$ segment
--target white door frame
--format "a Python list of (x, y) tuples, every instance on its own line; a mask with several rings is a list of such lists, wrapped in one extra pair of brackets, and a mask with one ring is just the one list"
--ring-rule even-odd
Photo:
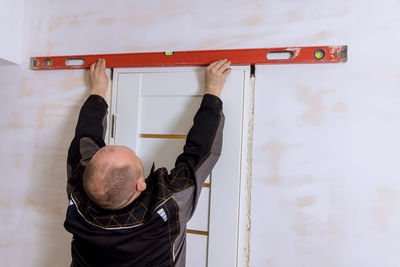
[[(250, 66), (232, 66), (232, 70), (243, 70), (244, 80), (242, 96), (243, 100), (241, 104), (242, 112), (241, 140), (240, 157), (240, 174), (236, 189), (227, 194), (237, 194), (237, 202), (234, 208), (237, 215), (236, 221), (225, 221), (219, 220), (213, 223), (210, 219), (209, 229), (210, 234), (209, 238), (208, 267), (221, 266), (233, 266), (229, 264), (235, 262), (234, 266), (248, 266), (249, 248), (248, 249), (250, 218), (250, 209), (248, 201), (250, 195), (247, 184), (251, 177), (247, 177), (249, 165), (247, 156), (248, 148), (248, 129), (249, 123), (252, 117), (250, 108), (253, 102), (253, 92), (249, 91), (250, 71)], [(108, 136), (107, 144), (115, 144), (115, 137), (109, 133), (118, 131), (118, 124), (123, 123), (118, 116), (118, 112), (124, 112), (121, 107), (117, 107), (116, 101), (118, 93), (118, 87), (123, 83), (129, 83), (129, 79), (120, 79), (120, 74), (132, 73), (161, 72), (166, 72), (172, 69), (174, 72), (185, 71), (193, 71), (201, 67), (153, 67), (149, 68), (116, 68), (113, 72), (111, 98), (109, 108), (110, 117), (107, 138)], [(216, 198), (216, 193), (225, 191), (225, 187), (221, 184), (213, 183), (211, 189), (210, 218), (214, 217), (225, 209), (233, 207), (220, 206), (218, 202), (211, 200)], [(134, 90), (128, 92), (131, 99), (137, 99), (137, 101), (132, 103), (133, 109), (136, 114), (140, 113), (139, 100), (140, 92)], [(230, 248), (228, 254), (220, 253), (214, 253), (209, 249), (220, 247), (221, 242), (225, 242), (224, 246)], [(130, 136), (129, 144), (133, 148), (137, 148), (137, 141), (138, 137), (136, 131), (136, 134), (127, 133), (126, 136)], [(236, 233), (221, 231), (226, 224), (235, 224)], [(136, 121), (136, 130), (140, 122)], [(228, 94), (227, 89), (223, 93)], [(226, 112), (225, 116), (230, 116)]]

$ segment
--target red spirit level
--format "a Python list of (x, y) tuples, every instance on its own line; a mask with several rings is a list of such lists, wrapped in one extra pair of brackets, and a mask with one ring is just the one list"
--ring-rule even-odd
[(71, 69), (78, 69), (89, 68), (92, 63), (96, 62), (98, 58), (105, 58), (108, 68), (139, 67), (176, 66), (205, 66), (217, 60), (226, 58), (231, 61), (233, 65), (275, 64), (291, 64), (314, 63), (338, 63), (347, 61), (347, 46), (316, 46), (314, 47), (295, 47), (273, 48), (243, 49), (217, 50), (184, 51), (170, 52), (129, 53), (119, 54), (108, 54), (86, 55), (38, 57), (31, 58), (31, 69), (36, 70)]

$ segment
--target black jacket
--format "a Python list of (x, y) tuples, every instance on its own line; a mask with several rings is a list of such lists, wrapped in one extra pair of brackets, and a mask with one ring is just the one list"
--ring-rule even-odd
[(116, 211), (103, 209), (95, 205), (88, 197), (83, 189), (82, 180), (83, 171), (97, 150), (105, 145), (104, 138), (107, 107), (107, 103), (101, 96), (91, 95), (84, 104), (80, 113), (74, 137), (68, 152), (67, 167), (68, 178), (67, 185), (67, 193), (70, 201), (64, 226), (73, 236), (71, 247), (72, 251), (72, 266), (136, 266), (140, 267), (165, 266), (185, 266), (186, 242), (186, 224), (193, 214), (204, 182), (219, 158), (222, 146), (222, 133), (224, 122), (224, 116), (222, 110), (222, 102), (218, 97), (211, 95), (204, 96), (200, 107), (194, 118), (194, 123), (188, 134), (182, 154), (178, 156), (175, 166), (170, 173), (164, 168), (152, 170), (146, 181), (147, 187), (145, 191), (129, 205), (122, 209)]

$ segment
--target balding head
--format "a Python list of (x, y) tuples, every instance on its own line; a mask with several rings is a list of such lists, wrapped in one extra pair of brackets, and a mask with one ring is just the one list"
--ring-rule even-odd
[(144, 180), (144, 175), (142, 162), (130, 148), (123, 146), (106, 146), (98, 150), (90, 161), (84, 172), (83, 179), (84, 188), (89, 198), (99, 206), (106, 209), (119, 209), (124, 207), (131, 203), (146, 187)]

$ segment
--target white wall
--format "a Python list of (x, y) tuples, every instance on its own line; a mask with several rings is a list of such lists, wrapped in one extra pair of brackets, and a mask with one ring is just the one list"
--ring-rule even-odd
[(0, 34), (1, 38), (0, 47), (0, 65), (10, 64), (15, 63), (19, 64), (21, 61), (21, 46), (22, 48), (24, 14), (25, 4), (25, 0), (0, 0)]
[(250, 249), (251, 266), (283, 267), (302, 266), (312, 267), (327, 266), (386, 266), (395, 267), (400, 265), (400, 212), (399, 154), (400, 112), (400, 60), (396, 50), (399, 45), (400, 2), (394, 0), (372, 1), (323, 1), (317, 0), (293, 1), (229, 1), (214, 3), (210, 1), (162, 1), (149, 3), (145, 1), (51, 1), (27, 1), (23, 45), (23, 63), (19, 66), (0, 66), (1, 112), (0, 125), (3, 148), (0, 153), (3, 176), (0, 183), (0, 213), (3, 221), (0, 233), (0, 263), (7, 266), (50, 266), (68, 266), (70, 237), (62, 227), (67, 204), (65, 193), (65, 164), (67, 148), (72, 137), (79, 109), (87, 94), (86, 72), (81, 70), (55, 71), (29, 71), (29, 56), (77, 54), (291, 46), (349, 44), (349, 62), (345, 64), (276, 66), (257, 66), (252, 196), (252, 221)]

